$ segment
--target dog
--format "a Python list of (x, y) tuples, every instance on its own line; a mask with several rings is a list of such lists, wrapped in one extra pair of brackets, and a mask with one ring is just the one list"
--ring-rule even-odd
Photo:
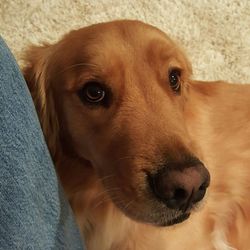
[(70, 32), (56, 44), (30, 48), (27, 52), (26, 66), (22, 69), (34, 102), (46, 141), (55, 165), (57, 173), (74, 213), (87, 249), (92, 250), (238, 250), (250, 250), (250, 244), (250, 144), (250, 86), (221, 82), (205, 82), (192, 80), (192, 67), (181, 48), (163, 32), (152, 26), (139, 21), (121, 20), (105, 23), (97, 24)]

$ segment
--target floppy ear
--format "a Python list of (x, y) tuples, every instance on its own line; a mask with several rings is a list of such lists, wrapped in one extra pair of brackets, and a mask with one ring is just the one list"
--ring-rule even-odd
[(50, 84), (50, 78), (48, 70), (49, 68), (51, 54), (53, 53), (53, 46), (45, 45), (41, 47), (32, 47), (27, 51), (26, 55), (26, 59), (27, 65), (23, 70), (24, 76), (33, 99), (38, 115), (45, 138), (52, 157), (54, 161), (58, 150), (59, 142), (58, 143), (59, 126), (53, 98), (52, 88)]

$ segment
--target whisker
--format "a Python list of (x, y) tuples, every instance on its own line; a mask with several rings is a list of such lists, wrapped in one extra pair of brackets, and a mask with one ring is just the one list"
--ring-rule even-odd
[(101, 200), (92, 208), (95, 209), (97, 208), (106, 202), (107, 201), (111, 199), (108, 197), (103, 197), (105, 198)]
[(110, 194), (115, 191), (118, 190), (120, 190), (120, 188), (116, 187), (112, 188), (106, 189), (105, 190), (101, 192), (96, 195), (97, 198), (103, 195), (108, 195), (109, 192)]
[(109, 175), (108, 175), (101, 178), (98, 178), (97, 181), (103, 183), (103, 181), (109, 179), (113, 177), (115, 177), (115, 175), (113, 174)]
[(124, 206), (124, 210), (128, 210), (129, 206), (132, 205), (133, 201), (132, 199), (131, 201), (126, 204), (126, 206)]
[(107, 201), (111, 200), (115, 200), (116, 202), (120, 202), (119, 197), (117, 196), (112, 195), (112, 198), (109, 196), (104, 197), (103, 199), (99, 201), (93, 209), (95, 209), (106, 202)]

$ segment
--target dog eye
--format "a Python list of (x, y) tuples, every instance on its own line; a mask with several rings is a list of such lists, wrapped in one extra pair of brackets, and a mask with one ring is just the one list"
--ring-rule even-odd
[(180, 69), (171, 69), (169, 72), (169, 81), (170, 87), (171, 87), (173, 91), (178, 92), (180, 92), (181, 85), (180, 80), (181, 73)]
[(78, 93), (79, 96), (82, 101), (89, 104), (101, 104), (105, 98), (106, 94), (105, 90), (100, 83), (95, 81), (93, 81), (86, 83), (84, 86)]

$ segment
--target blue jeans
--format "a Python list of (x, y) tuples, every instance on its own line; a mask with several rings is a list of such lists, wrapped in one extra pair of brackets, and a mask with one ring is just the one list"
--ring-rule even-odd
[(38, 120), (33, 104), (32, 100), (24, 80), (14, 59), (4, 42), (0, 36), (0, 249), (6, 250), (17, 249), (40, 249), (44, 250), (51, 249), (68, 250), (83, 249), (79, 232), (77, 228), (68, 203), (65, 198), (55, 172)]

